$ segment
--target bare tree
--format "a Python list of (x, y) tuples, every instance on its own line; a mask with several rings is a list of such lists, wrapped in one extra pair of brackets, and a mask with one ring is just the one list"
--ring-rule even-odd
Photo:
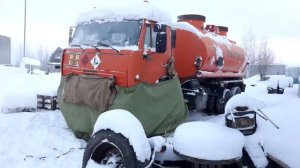
[(50, 57), (49, 51), (41, 46), (40, 46), (37, 53), (37, 56), (40, 61), (41, 64), (40, 69), (44, 71), (48, 71), (48, 65), (49, 55)]
[(16, 59), (15, 66), (18, 67), (20, 66), (22, 60), (23, 54), (23, 48), (20, 44), (18, 51), (16, 55)]
[(247, 58), (250, 64), (256, 64), (257, 45), (256, 38), (256, 37), (252, 29), (251, 29), (243, 36), (242, 41), (242, 45), (245, 50)]
[[(24, 46), (20, 45), (18, 51), (16, 55), (16, 61), (15, 66), (18, 67), (19, 67), (22, 61), (23, 57), (23, 47)], [(26, 50), (25, 57), (34, 58), (35, 58), (35, 54), (33, 54), (32, 50), (28, 47), (26, 47)]]
[(266, 74), (266, 73), (268, 66), (268, 65), (273, 64), (274, 60), (274, 56), (273, 51), (269, 48), (268, 44), (268, 40), (265, 36), (264, 38), (262, 38), (259, 44), (257, 56), (257, 61), (256, 59), (258, 66), (259, 64), (258, 68), (260, 75), (261, 80), (263, 80)]

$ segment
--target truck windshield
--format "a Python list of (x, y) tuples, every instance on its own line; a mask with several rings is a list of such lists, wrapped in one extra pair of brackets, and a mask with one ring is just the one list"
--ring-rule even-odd
[(129, 46), (136, 46), (138, 41), (139, 36), (141, 27), (141, 22), (139, 21), (129, 21), (125, 20), (127, 21), (111, 22), (98, 22), (82, 23), (78, 25), (75, 33), (72, 40), (71, 45), (89, 45), (98, 46), (99, 43), (106, 44), (110, 46), (118, 46), (122, 47)]

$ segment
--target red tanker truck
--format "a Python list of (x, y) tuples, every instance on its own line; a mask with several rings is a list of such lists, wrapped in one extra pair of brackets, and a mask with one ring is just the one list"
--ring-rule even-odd
[[(125, 12), (121, 9), (116, 10), (108, 9), (94, 9), (81, 15), (77, 22), (77, 26), (70, 28), (69, 48), (63, 49), (61, 65), (62, 77), (58, 92), (58, 101), (63, 115), (68, 125), (78, 138), (89, 139), (84, 155), (82, 168), (93, 162), (97, 164), (112, 165), (123, 167), (148, 167), (157, 163), (155, 153), (160, 152), (162, 156), (165, 150), (170, 160), (187, 162), (183, 167), (194, 164), (219, 164), (217, 165), (239, 163), (242, 157), (243, 139), (240, 132), (235, 132), (231, 130), (219, 131), (220, 128), (213, 126), (206, 126), (213, 129), (208, 132), (221, 132), (223, 133), (200, 138), (214, 148), (210, 139), (225, 139), (220, 136), (229, 131), (233, 142), (238, 141), (234, 145), (237, 150), (230, 156), (214, 155), (214, 158), (186, 153), (181, 145), (188, 147), (192, 144), (203, 143), (182, 141), (182, 137), (193, 139), (193, 135), (203, 135), (200, 128), (206, 128), (204, 123), (196, 124), (195, 128), (181, 124), (188, 121), (189, 112), (216, 114), (224, 113), (225, 104), (233, 95), (238, 94), (245, 90), (243, 79), (244, 73), (247, 63), (244, 50), (227, 38), (228, 28), (223, 26), (204, 25), (205, 16), (192, 14), (179, 16), (177, 23), (171, 23), (169, 19), (164, 12), (151, 8), (146, 4), (135, 13), (134, 9), (129, 9)], [(218, 154), (229, 149), (231, 144), (226, 144), (224, 149), (218, 147)], [(179, 132), (185, 129), (190, 133), (184, 134)], [(215, 149), (207, 149), (211, 152)]]
[[(247, 63), (244, 50), (233, 41), (229, 40), (227, 37), (228, 28), (223, 26), (208, 25), (204, 28), (205, 17), (201, 15), (182, 15), (178, 17), (176, 33), (176, 39), (174, 51), (175, 67), (181, 82), (183, 93), (190, 109), (202, 110), (205, 109), (210, 113), (219, 114), (224, 113), (224, 108), (226, 103), (233, 95), (238, 94), (245, 90), (245, 86), (243, 83), (244, 71), (246, 67)], [(192, 27), (184, 29), (180, 29), (180, 22), (189, 23)]]

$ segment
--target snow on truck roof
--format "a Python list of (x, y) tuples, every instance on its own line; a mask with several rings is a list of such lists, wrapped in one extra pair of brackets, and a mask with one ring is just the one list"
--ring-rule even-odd
[(77, 24), (85, 22), (89, 22), (95, 20), (112, 20), (121, 21), (125, 19), (130, 20), (138, 20), (142, 18), (162, 23), (169, 25), (173, 28), (184, 30), (195, 34), (200, 38), (209, 38), (213, 40), (219, 44), (223, 44), (230, 48), (232, 44), (227, 37), (221, 36), (208, 32), (204, 34), (196, 29), (195, 27), (188, 23), (184, 22), (178, 22), (172, 23), (171, 17), (168, 13), (163, 11), (150, 3), (141, 2), (130, 6), (120, 6), (101, 8), (95, 8), (91, 10), (81, 13), (77, 19)]
[(125, 19), (132, 20), (138, 20), (142, 18), (159, 22), (167, 23), (171, 23), (171, 19), (170, 15), (154, 6), (150, 3), (146, 3), (135, 3), (134, 5), (128, 6), (121, 6), (105, 8), (95, 8), (89, 11), (84, 12), (80, 14), (77, 20), (77, 24), (84, 22), (88, 22), (94, 20), (98, 20), (113, 19), (117, 21), (120, 21)]

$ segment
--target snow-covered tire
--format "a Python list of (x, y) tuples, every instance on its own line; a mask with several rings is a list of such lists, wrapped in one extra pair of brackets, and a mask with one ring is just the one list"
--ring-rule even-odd
[(231, 91), (232, 95), (233, 96), (237, 94), (241, 94), (241, 88), (237, 86), (233, 86), (235, 87), (232, 87), (230, 91)]
[(267, 92), (268, 94), (272, 94), (274, 92), (270, 89), (268, 89)]
[(278, 92), (276, 93), (280, 94), (284, 94), (284, 89), (278, 89)]
[(232, 96), (232, 94), (230, 90), (229, 89), (225, 89), (223, 93), (223, 97), (216, 98), (215, 107), (215, 113), (218, 114), (223, 114), (225, 112), (225, 108), (226, 104), (228, 101)]
[(117, 167), (122, 168), (140, 168), (145, 167), (144, 163), (141, 163), (141, 162), (137, 160), (136, 155), (133, 148), (129, 143), (128, 139), (123, 136), (122, 134), (118, 134), (110, 130), (100, 130), (91, 137), (86, 146), (86, 148), (84, 152), (82, 164), (82, 168), (86, 168), (87, 165), (89, 160), (91, 159), (100, 164), (109, 165), (108, 161), (107, 163), (107, 158), (112, 154), (114, 154), (120, 157), (121, 157), (121, 161), (119, 161)]

